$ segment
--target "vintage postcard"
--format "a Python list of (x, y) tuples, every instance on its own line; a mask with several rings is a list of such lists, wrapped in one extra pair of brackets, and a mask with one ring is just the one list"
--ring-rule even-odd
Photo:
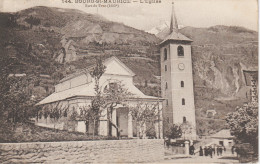
[(85, 0), (0, 0), (0, 151), (0, 163), (249, 163), (258, 163), (258, 0)]

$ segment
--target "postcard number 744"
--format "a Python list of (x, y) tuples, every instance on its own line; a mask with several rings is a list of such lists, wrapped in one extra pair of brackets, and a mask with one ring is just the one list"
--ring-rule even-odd
[(70, 0), (62, 0), (62, 3), (74, 3)]

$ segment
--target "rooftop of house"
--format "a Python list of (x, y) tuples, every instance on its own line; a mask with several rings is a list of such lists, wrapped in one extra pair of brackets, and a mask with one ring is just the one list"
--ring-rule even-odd
[(232, 137), (230, 130), (228, 129), (224, 129), (220, 131), (215, 134), (214, 134), (209, 137), (214, 138), (229, 139), (235, 138), (234, 137), (233, 135)]

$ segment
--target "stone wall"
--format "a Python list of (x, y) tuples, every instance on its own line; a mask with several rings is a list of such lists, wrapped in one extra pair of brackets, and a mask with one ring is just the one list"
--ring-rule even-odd
[(164, 149), (168, 150), (166, 151), (169, 152), (173, 155), (178, 154), (186, 154), (185, 149), (185, 147), (174, 146), (170, 146)]
[(58, 163), (77, 163), (110, 162), (114, 163), (119, 162), (151, 162), (160, 161), (164, 159), (164, 149), (163, 140), (151, 139), (152, 140), (144, 139), (138, 139), (134, 140), (114, 140), (92, 141), (82, 141), (60, 142), (44, 142), (22, 143), (0, 143), (0, 163)]

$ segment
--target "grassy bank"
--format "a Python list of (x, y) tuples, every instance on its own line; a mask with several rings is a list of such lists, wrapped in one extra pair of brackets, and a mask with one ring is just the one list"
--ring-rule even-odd
[(0, 143), (5, 143), (14, 142), (12, 143), (21, 142), (43, 142), (64, 141), (80, 141), (95, 140), (99, 140), (116, 139), (115, 137), (97, 136), (89, 135), (77, 132), (71, 132), (59, 130), (52, 129), (36, 126), (34, 124), (30, 123), (17, 123), (14, 129), (11, 124), (5, 122), (1, 122), (0, 127)]

